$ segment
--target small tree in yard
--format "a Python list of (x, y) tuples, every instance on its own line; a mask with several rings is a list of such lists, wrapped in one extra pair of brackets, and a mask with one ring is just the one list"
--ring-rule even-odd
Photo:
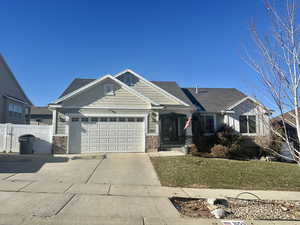
[[(279, 138), (278, 140), (286, 143), (292, 159), (300, 165), (300, 154), (299, 149), (293, 146), (299, 146), (300, 134), (300, 124), (298, 106), (299, 108), (299, 95), (300, 73), (300, 24), (296, 15), (297, 9), (295, 0), (286, 0), (284, 3), (285, 6), (283, 12), (275, 8), (269, 0), (265, 0), (265, 7), (271, 23), (271, 29), (266, 37), (261, 37), (255, 23), (250, 24), (251, 32), (258, 54), (251, 57), (247, 52), (247, 63), (254, 69), (268, 93), (273, 103), (280, 115), (280, 122), (282, 125), (282, 132), (270, 125), (270, 130)], [(287, 124), (292, 125), (296, 131), (296, 137), (290, 137), (287, 130)], [(276, 154), (280, 154), (269, 146), (268, 149)]]

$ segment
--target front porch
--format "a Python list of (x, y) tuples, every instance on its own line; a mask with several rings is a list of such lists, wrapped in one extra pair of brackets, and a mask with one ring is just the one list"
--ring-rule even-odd
[(187, 119), (187, 115), (183, 114), (175, 113), (166, 113), (160, 115), (159, 125), (160, 135), (160, 145), (159, 149), (160, 151), (164, 151), (172, 149), (177, 150), (175, 149), (180, 149), (185, 145), (186, 141), (186, 131), (184, 128)]

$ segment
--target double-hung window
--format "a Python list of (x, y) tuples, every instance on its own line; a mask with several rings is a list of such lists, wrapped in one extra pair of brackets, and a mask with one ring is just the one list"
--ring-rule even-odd
[(241, 115), (239, 118), (240, 129), (240, 133), (245, 134), (255, 134), (257, 132), (256, 123), (256, 116), (254, 115)]

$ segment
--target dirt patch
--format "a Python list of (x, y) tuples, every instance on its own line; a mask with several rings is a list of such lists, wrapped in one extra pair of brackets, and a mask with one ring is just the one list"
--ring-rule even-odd
[(222, 204), (210, 205), (207, 200), (202, 198), (196, 199), (174, 197), (170, 199), (175, 207), (182, 215), (190, 217), (209, 218), (215, 218), (211, 212), (211, 211), (218, 208), (222, 208), (226, 211), (226, 215), (223, 219), (231, 219), (254, 220), (277, 220), (296, 221), (300, 221), (300, 201), (293, 201), (271, 200), (248, 200), (229, 198), (227, 200), (227, 205)]

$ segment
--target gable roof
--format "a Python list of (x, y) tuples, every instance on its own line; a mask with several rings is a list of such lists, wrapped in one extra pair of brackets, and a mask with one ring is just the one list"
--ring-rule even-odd
[[(271, 122), (274, 123), (282, 123), (282, 116), (284, 120), (284, 121), (290, 125), (291, 126), (296, 128), (296, 127), (295, 111), (294, 110), (290, 110), (290, 111), (283, 113), (281, 117), (281, 115), (279, 115), (271, 119)], [(298, 107), (298, 113), (300, 113), (300, 107)]]
[(89, 79), (75, 78), (71, 83), (64, 91), (60, 96), (59, 98), (61, 98), (66, 95), (86, 85), (92, 82), (93, 81), (97, 80), (95, 79)]
[(98, 79), (94, 79), (94, 80), (84, 85), (77, 89), (73, 90), (71, 89), (69, 93), (61, 97), (54, 102), (54, 104), (58, 104), (58, 103), (70, 98), (91, 87), (101, 82), (106, 79), (110, 79), (112, 80), (124, 88), (124, 89), (140, 98), (146, 102), (150, 103), (154, 105), (159, 105), (159, 104), (148, 98), (142, 95), (136, 91), (114, 77), (110, 75), (106, 75)]
[(182, 101), (188, 104), (190, 108), (196, 109), (195, 108), (193, 104), (183, 91), (178, 85), (175, 81), (149, 81), (152, 83), (158, 86), (176, 97)]
[(129, 73), (135, 76), (146, 83), (150, 86), (160, 91), (161, 93), (169, 98), (170, 98), (181, 104), (186, 105), (184, 106), (189, 106), (188, 104), (175, 96), (168, 92), (156, 85), (152, 82), (149, 81), (135, 72), (129, 69), (127, 69), (123, 71), (116, 74), (115, 76), (116, 78), (126, 73)]
[(12, 93), (3, 93), (7, 95), (25, 102), (29, 105), (33, 105), (29, 98), (27, 96), (17, 80), (10, 68), (6, 62), (4, 58), (0, 52), (0, 60), (6, 70), (10, 76), (13, 80), (18, 89), (19, 89), (21, 96), (15, 97), (17, 96), (11, 96), (14, 94)]
[[(176, 82), (172, 81), (150, 81), (154, 84), (158, 86), (171, 94), (175, 96), (186, 103), (190, 105), (191, 108), (195, 108), (193, 104)], [(71, 83), (64, 91), (59, 98), (61, 98), (66, 95), (90, 83), (96, 80), (96, 79), (76, 78), (71, 82)]]
[(183, 88), (184, 91), (193, 103), (195, 105), (201, 110), (207, 111), (210, 112), (219, 112), (225, 110), (229, 107), (247, 97), (245, 94), (234, 88), (197, 88), (198, 90), (197, 94), (196, 92), (196, 88)]

